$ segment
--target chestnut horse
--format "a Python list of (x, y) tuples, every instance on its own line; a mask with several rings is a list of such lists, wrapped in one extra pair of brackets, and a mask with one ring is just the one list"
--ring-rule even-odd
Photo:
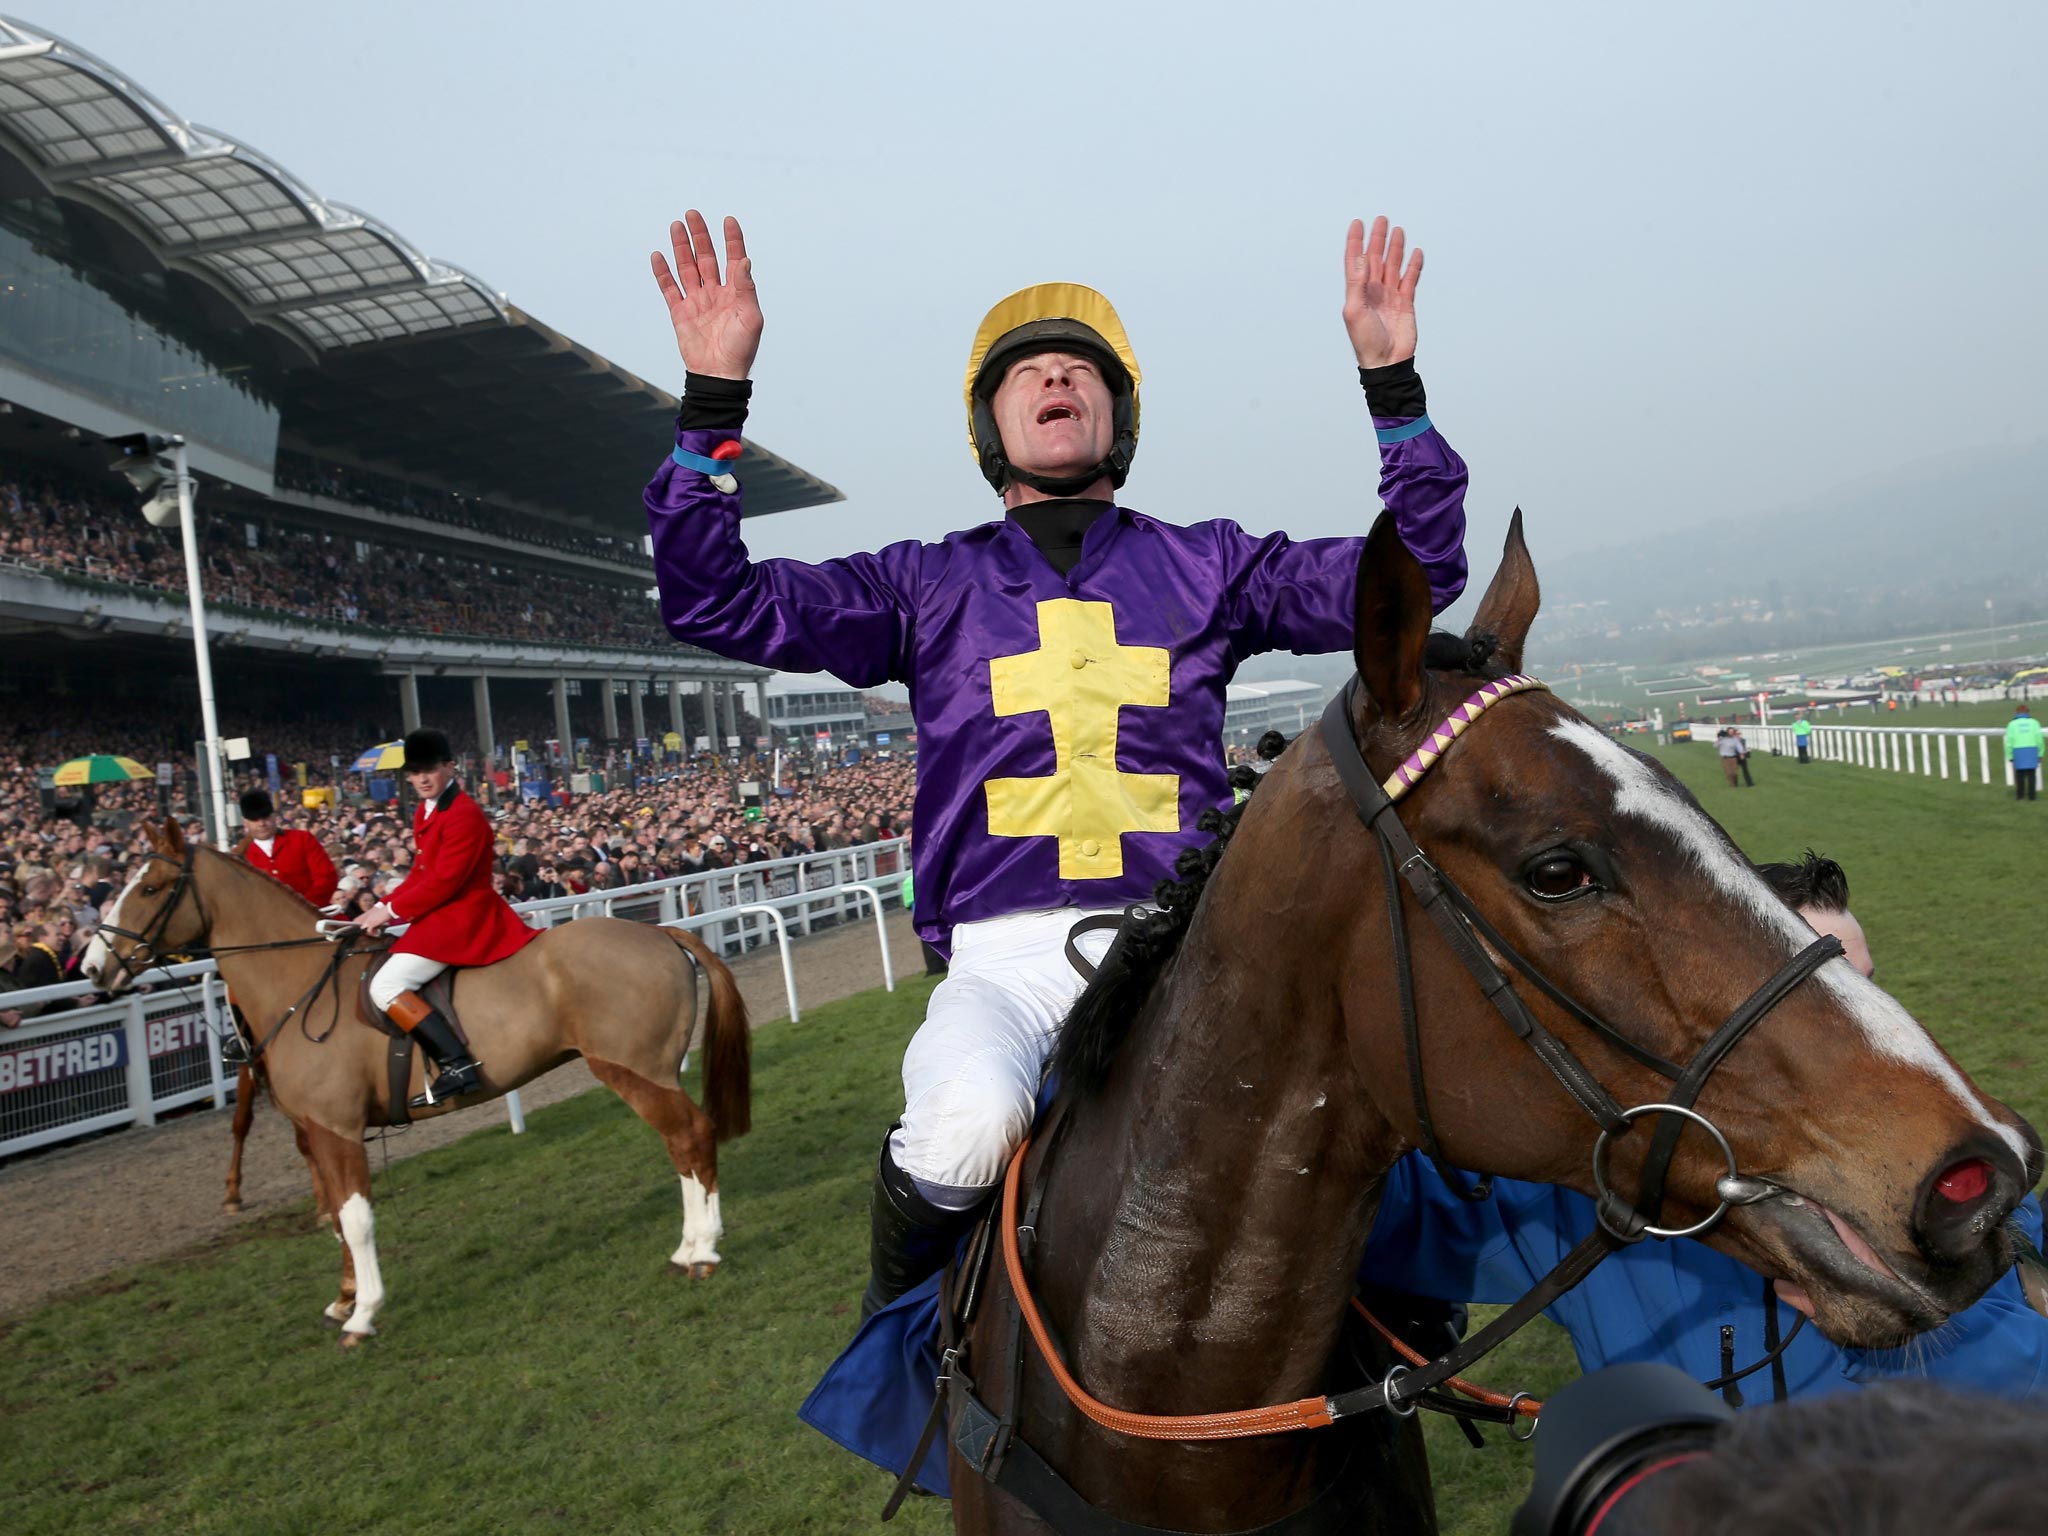
[[(1349, 1384), (1332, 1364), (1383, 1172), (1425, 1136), (1410, 1076), (1381, 853), (1340, 776), (1332, 743), (1313, 730), (1296, 739), (1250, 800), (1171, 954), (1109, 960), (1068, 1021), (1057, 1056), (1059, 1130), (1030, 1146), (1018, 1171), (1020, 1272), (1079, 1391), (1129, 1415), (1221, 1414), (1308, 1399)], [(1684, 1063), (1804, 951), (1808, 970), (1708, 1076), (1695, 1108), (1728, 1136), (1750, 1188), (1784, 1196), (1723, 1208), (1716, 1183), (1729, 1169), (1709, 1136), (1689, 1129), (1663, 1179), (1663, 1221), (1677, 1227), (1726, 1210), (1703, 1239), (1804, 1298), (1818, 1329), (1844, 1346), (1894, 1346), (1972, 1303), (2013, 1259), (2003, 1221), (2040, 1172), (2040, 1143), (2022, 1119), (1982, 1093), (1899, 1004), (1836, 957), (1774, 897), (1733, 843), (1661, 766), (1618, 745), (1545, 690), (1504, 695), (1433, 759), (1398, 810), (1415, 843), (1548, 983), (1648, 1051)], [(1088, 1504), (1121, 1520), (1188, 1533), (1256, 1530), (1315, 1506), (1349, 1532), (1435, 1530), (1426, 1464), (1413, 1425), (1377, 1411), (1321, 1429), (1202, 1441), (1144, 1438), (1086, 1417), (1016, 1316), (1002, 1257), (990, 1264), (954, 1381), (950, 1467), (958, 1531), (1044, 1531), (1022, 1502), (979, 1476), (957, 1443), (993, 1444), (957, 1386), (1014, 1421), (1014, 1439)], [(1426, 1104), (1443, 1155), (1460, 1167), (1593, 1191), (1594, 1120), (1514, 1034), (1404, 887)], [(1539, 597), (1518, 517), (1470, 633), (1430, 645), (1430, 588), (1385, 516), (1366, 541), (1357, 582), (1356, 687), (1330, 726), (1382, 781), (1485, 683), (1517, 671)], [(1520, 980), (1525, 1005), (1623, 1107), (1668, 1101), (1671, 1083)], [(1652, 1132), (1615, 1136), (1606, 1159), (1609, 1183), (1636, 1198)]]
[[(356, 1018), (365, 955), (341, 953), (316, 932), (317, 910), (280, 882), (215, 849), (186, 844), (175, 823), (149, 830), (152, 849), (86, 952), (82, 968), (103, 988), (119, 992), (160, 955), (209, 947), (261, 1047), (260, 1062), (274, 1102), (305, 1136), (319, 1204), (336, 1212), (344, 1247), (341, 1294), (323, 1315), (342, 1326), (344, 1346), (369, 1337), (385, 1294), (376, 1252), (365, 1129), (389, 1123), (393, 1106), (386, 1037)], [(410, 1113), (417, 1120), (499, 1096), (576, 1056), (660, 1134), (681, 1182), (684, 1225), (670, 1270), (701, 1279), (717, 1268), (720, 1215), (715, 1144), (747, 1131), (750, 1120), (750, 1038), (744, 1005), (730, 972), (693, 934), (607, 918), (588, 918), (550, 930), (498, 965), (462, 971), (455, 982), (455, 1005), (482, 1069), (487, 1092)], [(699, 976), (707, 983), (703, 1110), (677, 1084), (695, 1025)], [(423, 1085), (425, 1066), (416, 1052), (398, 1107)]]

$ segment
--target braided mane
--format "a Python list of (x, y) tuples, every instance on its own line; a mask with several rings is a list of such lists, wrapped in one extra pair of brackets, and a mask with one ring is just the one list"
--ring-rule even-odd
[[(1066, 1017), (1051, 1064), (1064, 1090), (1084, 1099), (1099, 1089), (1134, 1018), (1178, 951), (1213, 873), (1237, 830), (1247, 799), (1225, 810), (1206, 809), (1197, 820), (1197, 830), (1213, 834), (1210, 843), (1183, 851), (1174, 862), (1177, 879), (1160, 881), (1152, 894), (1156, 911), (1134, 906), (1127, 911), (1111, 949)], [(1459, 636), (1440, 630), (1429, 635), (1423, 660), (1427, 669), (1491, 682), (1507, 674), (1495, 661), (1499, 640), (1489, 633)], [(1231, 786), (1250, 792), (1261, 780), (1243, 766), (1232, 770)], [(1271, 761), (1286, 745), (1272, 731), (1260, 743), (1260, 754)]]

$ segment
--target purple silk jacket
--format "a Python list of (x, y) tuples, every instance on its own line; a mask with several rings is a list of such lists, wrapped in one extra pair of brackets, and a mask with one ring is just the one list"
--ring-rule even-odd
[[(1228, 519), (1181, 527), (1119, 505), (1088, 527), (1079, 564), (1064, 578), (1016, 524), (1002, 518), (928, 544), (910, 541), (817, 564), (749, 558), (740, 533), (741, 492), (721, 493), (705, 474), (669, 460), (645, 491), (664, 621), (677, 638), (737, 660), (784, 670), (829, 672), (857, 689), (892, 680), (908, 686), (917, 730), (915, 927), (944, 952), (954, 925), (1032, 909), (1117, 906), (1148, 898), (1182, 849), (1198, 842), (1197, 815), (1229, 800), (1222, 754), (1225, 686), (1245, 658), (1274, 649), (1312, 655), (1351, 649), (1360, 537), (1293, 541), (1281, 533), (1256, 538)], [(1463, 590), (1466, 465), (1432, 426), (1382, 445), (1381, 495), (1408, 546), (1426, 567), (1439, 612)], [(726, 429), (678, 431), (677, 446), (701, 457), (739, 433)], [(1422, 423), (1376, 417), (1385, 438)]]

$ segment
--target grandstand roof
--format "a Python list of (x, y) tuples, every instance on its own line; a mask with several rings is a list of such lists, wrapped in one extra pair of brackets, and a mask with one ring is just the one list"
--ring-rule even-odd
[[(191, 124), (96, 56), (40, 28), (0, 17), (0, 131), (52, 194), (97, 211), (143, 244), (160, 264), (203, 282), (251, 325), (290, 337), (305, 362), (280, 376), (281, 430), (288, 446), (400, 470), (473, 494), (499, 496), (613, 533), (640, 524), (638, 491), (669, 440), (675, 398), (527, 315), (473, 274), (430, 257), (366, 213), (322, 198), (268, 157), (229, 136)], [(834, 487), (750, 441), (743, 467), (750, 515), (843, 499)]]

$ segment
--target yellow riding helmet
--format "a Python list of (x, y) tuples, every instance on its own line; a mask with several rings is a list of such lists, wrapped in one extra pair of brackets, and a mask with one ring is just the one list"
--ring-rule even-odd
[[(1138, 437), (1141, 373), (1122, 323), (1107, 298), (1089, 287), (1071, 283), (1039, 284), (1009, 295), (988, 312), (977, 329), (967, 365), (964, 390), (971, 446), (989, 483), (1000, 493), (1014, 477), (1054, 495), (1074, 494), (1107, 473), (1117, 488), (1126, 480)], [(1099, 359), (1114, 400), (1113, 439), (1108, 457), (1084, 476), (1054, 479), (1012, 469), (1005, 459), (989, 401), (1010, 364), (1032, 352), (1075, 350)]]

